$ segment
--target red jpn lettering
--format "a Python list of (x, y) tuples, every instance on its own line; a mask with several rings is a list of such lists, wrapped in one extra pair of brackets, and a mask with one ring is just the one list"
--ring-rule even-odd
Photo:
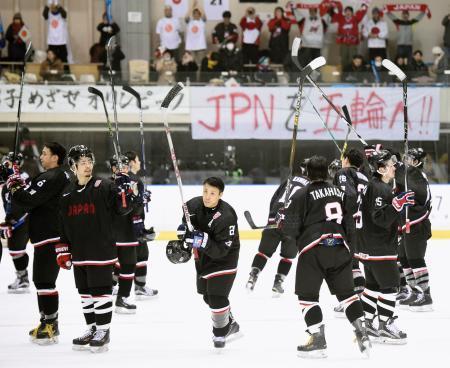
[[(231, 103), (231, 124), (232, 130), (235, 130), (235, 120), (237, 115), (239, 115), (247, 113), (251, 108), (251, 99), (244, 93), (237, 92), (235, 93), (230, 93)], [(246, 106), (238, 108), (236, 106), (236, 100), (239, 98), (244, 99), (246, 103)]]
[(218, 131), (220, 128), (220, 117), (221, 119), (220, 112), (220, 100), (225, 98), (227, 96), (223, 95), (217, 95), (219, 96), (214, 96), (207, 99), (207, 102), (214, 101), (215, 103), (215, 109), (216, 115), (215, 124), (212, 126), (209, 125), (202, 120), (198, 120), (198, 123), (207, 129), (211, 131)]

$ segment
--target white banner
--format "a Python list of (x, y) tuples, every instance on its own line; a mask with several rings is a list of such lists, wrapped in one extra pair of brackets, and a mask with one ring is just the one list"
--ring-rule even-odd
[[(226, 88), (220, 87), (212, 88), (192, 87), (191, 103), (192, 135), (194, 139), (291, 139), (293, 126), (297, 92), (297, 88), (282, 87), (266, 88), (250, 87)], [(382, 140), (404, 140), (402, 89), (393, 87), (359, 87), (330, 87), (322, 88), (336, 106), (347, 105), (351, 115), (354, 127), (365, 140), (377, 139)], [(408, 94), (409, 140), (439, 140), (440, 114), (440, 88), (410, 88)], [(344, 140), (347, 130), (346, 122), (341, 121), (316, 89), (309, 87), (304, 89), (299, 122), (298, 138), (302, 140), (330, 140), (330, 135), (306, 98), (308, 96), (337, 140)], [(349, 139), (357, 139), (353, 133)]]
[[(22, 112), (45, 113), (49, 113), (53, 112), (60, 113), (80, 114), (93, 113), (104, 113), (104, 109), (100, 98), (93, 94), (89, 93), (87, 86), (61, 85), (52, 86), (50, 85), (26, 85), (23, 91)], [(141, 96), (143, 114), (160, 114), (160, 104), (169, 91), (171, 87), (150, 87), (133, 87)], [(20, 85), (0, 85), (0, 113), (16, 113), (18, 108)], [(116, 86), (115, 90), (117, 98), (117, 109), (118, 113), (138, 113), (139, 111), (137, 107), (136, 100), (130, 93), (124, 92), (120, 86)], [(170, 110), (177, 114), (189, 114), (189, 99), (187, 95), (189, 89), (184, 89), (180, 94), (176, 96), (170, 106)], [(95, 86), (103, 93), (108, 110), (112, 111), (112, 95), (110, 86)]]
[(165, 0), (165, 5), (168, 5), (172, 7), (173, 15), (173, 17), (178, 18), (183, 18), (187, 15), (189, 8), (189, 0)]
[(203, 2), (206, 15), (208, 21), (217, 20), (222, 20), (222, 13), (225, 11), (229, 10), (229, 0), (204, 0)]

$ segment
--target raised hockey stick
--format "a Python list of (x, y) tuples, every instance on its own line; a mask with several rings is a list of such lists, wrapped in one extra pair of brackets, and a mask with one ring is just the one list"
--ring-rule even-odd
[(348, 142), (348, 138), (351, 131), (352, 122), (348, 109), (346, 105), (343, 105), (342, 109), (348, 123), (348, 127), (347, 131), (346, 136), (343, 147), (341, 151), (341, 161), (343, 158), (343, 156), (346, 150), (347, 150)]
[[(118, 165), (121, 170), (122, 164), (119, 153), (120, 149), (118, 143), (116, 140), (110, 120), (105, 101), (104, 96), (102, 92), (96, 88), (90, 86), (88, 88), (88, 92), (92, 93), (101, 99), (104, 109), (109, 134), (113, 145), (114, 153), (117, 158)], [(124, 189), (121, 192), (122, 208), (126, 208), (127, 206)]]
[[(405, 73), (396, 65), (388, 59), (383, 59), (382, 65), (396, 76), (398, 80), (402, 83), (403, 91), (403, 113), (404, 117), (403, 121), (404, 129), (404, 156), (406, 156), (408, 152), (408, 121), (407, 98), (407, 77)], [(405, 232), (410, 234), (410, 224), (408, 207), (406, 207), (405, 212)], [(405, 170), (405, 191), (408, 191), (408, 185), (407, 181), (408, 175), (407, 176), (408, 168), (408, 164), (406, 160), (404, 160)]]
[(180, 172), (178, 167), (177, 160), (172, 139), (170, 129), (168, 123), (168, 108), (171, 102), (176, 96), (185, 86), (179, 81), (168, 93), (161, 104), (161, 109), (163, 113), (163, 118), (165, 130), (170, 152), (170, 154), (179, 190), (182, 203), (182, 207), (184, 215), (189, 231), (193, 231), (193, 226), (190, 220), (190, 216), (188, 208), (184, 199), (182, 183)]
[[(137, 105), (139, 109), (139, 123), (141, 143), (142, 166), (144, 173), (143, 180), (145, 188), (147, 183), (146, 176), (147, 172), (146, 171), (146, 166), (145, 143), (144, 131), (143, 118), (143, 114), (141, 102), (141, 97), (139, 93), (134, 89), (128, 85), (126, 85), (122, 87), (124, 91), (128, 92), (136, 98)], [(147, 204), (146, 202), (145, 207), (146, 212), (148, 212), (148, 202)]]
[(251, 228), (251, 229), (255, 230), (260, 229), (264, 229), (277, 228), (277, 224), (273, 224), (260, 226), (257, 226), (253, 220), (252, 216), (250, 212), (246, 210), (245, 212), (244, 210), (244, 216), (248, 223)]
[[(21, 74), (20, 87), (18, 107), (16, 124), (15, 129), (13, 157), (14, 161), (16, 160), (19, 152), (19, 139), (21, 120), (21, 111), (23, 95), (24, 82), (24, 78), (27, 61), (31, 53), (32, 43), (33, 42), (29, 42), (24, 57), (22, 66), (23, 68)], [(17, 169), (16, 175), (18, 172), (18, 168), (13, 166), (15, 172)]]

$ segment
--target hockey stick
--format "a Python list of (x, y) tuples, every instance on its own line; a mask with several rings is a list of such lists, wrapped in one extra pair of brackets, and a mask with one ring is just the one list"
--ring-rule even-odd
[[(352, 125), (347, 121), (345, 117), (342, 113), (332, 102), (322, 89), (311, 79), (309, 75), (307, 75), (306, 78), (320, 93), (330, 106), (338, 115), (342, 120), (344, 120), (349, 127), (356, 135), (360, 141), (364, 145), (368, 145), (366, 141), (360, 136)], [(294, 39), (292, 48), (291, 57), (292, 60), (298, 69), (302, 70), (302, 67), (298, 59), (298, 51), (300, 47), (301, 43), (301, 39), (298, 37)], [(294, 50), (294, 48), (295, 47), (298, 49)], [(295, 55), (293, 54), (295, 50)]]
[[(103, 105), (107, 123), (108, 129), (109, 134), (112, 141), (115, 156), (117, 157), (117, 160), (119, 167), (120, 170), (122, 166), (119, 153), (120, 151), (118, 143), (115, 138), (110, 120), (108, 112), (106, 106), (105, 100), (102, 92), (96, 88), (90, 86), (87, 91), (95, 95), (101, 99)], [(128, 207), (127, 206), (124, 190), (121, 191), (122, 207), (124, 208)]]
[[(145, 188), (147, 183), (146, 176), (146, 167), (145, 144), (144, 130), (143, 121), (143, 115), (141, 101), (141, 97), (139, 93), (134, 89), (128, 85), (126, 85), (122, 87), (124, 91), (128, 92), (136, 98), (137, 105), (139, 109), (139, 120), (140, 118), (139, 124), (140, 130), (141, 146), (142, 164), (142, 168), (144, 172), (143, 180)], [(146, 212), (148, 212), (148, 202), (147, 204), (146, 202), (145, 207)]]
[[(18, 107), (16, 124), (15, 131), (14, 141), (13, 160), (15, 161), (19, 152), (19, 138), (21, 118), (21, 111), (23, 94), (24, 82), (24, 78), (27, 61), (31, 53), (32, 42), (29, 42), (26, 51), (24, 55), (23, 64), (22, 63), (23, 68), (21, 74), (20, 89)], [(13, 169), (17, 175), (18, 169), (13, 161)]]
[(277, 228), (277, 225), (275, 224), (265, 225), (261, 226), (257, 226), (253, 220), (253, 219), (250, 212), (246, 210), (245, 212), (244, 210), (244, 216), (246, 219), (251, 229), (255, 230), (260, 229), (264, 229)]
[(181, 176), (179, 170), (176, 156), (172, 139), (170, 129), (168, 123), (168, 108), (171, 102), (176, 96), (185, 86), (179, 81), (168, 93), (161, 104), (161, 108), (163, 113), (164, 125), (172, 162), (179, 190), (182, 203), (182, 207), (184, 215), (189, 231), (193, 231), (193, 226), (191, 222), (190, 217), (189, 211), (186, 203), (184, 199)]
[(346, 105), (343, 105), (342, 109), (348, 123), (348, 127), (345, 140), (344, 143), (341, 153), (341, 161), (343, 158), (343, 156), (347, 149), (348, 143), (348, 138), (351, 131), (352, 122), (348, 109)]
[[(404, 156), (408, 155), (408, 121), (407, 98), (407, 77), (405, 73), (396, 65), (388, 59), (383, 59), (382, 65), (396, 76), (398, 80), (402, 83), (403, 91), (403, 112), (404, 118), (403, 122), (404, 128)], [(410, 234), (410, 224), (408, 207), (406, 207), (405, 212), (405, 232)], [(408, 191), (407, 175), (408, 169), (408, 164), (406, 160), (404, 160), (405, 170), (405, 191)]]

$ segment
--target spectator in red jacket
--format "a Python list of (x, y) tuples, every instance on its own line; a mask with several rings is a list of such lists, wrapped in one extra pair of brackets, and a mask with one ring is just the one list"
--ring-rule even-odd
[(241, 19), (240, 24), (243, 32), (242, 47), (243, 61), (245, 65), (249, 63), (256, 64), (258, 61), (258, 55), (261, 29), (262, 27), (262, 23), (259, 17), (256, 15), (255, 8), (249, 7), (246, 11), (246, 15)]
[(338, 24), (336, 43), (340, 45), (341, 64), (346, 65), (350, 64), (354, 55), (357, 53), (357, 49), (360, 39), (359, 24), (364, 17), (368, 8), (364, 3), (355, 15), (352, 7), (347, 6), (342, 13), (342, 5), (340, 2), (332, 3), (330, 10), (331, 22)]
[(286, 55), (289, 51), (289, 34), (291, 23), (289, 19), (284, 16), (284, 11), (282, 7), (276, 7), (274, 11), (274, 18), (270, 19), (268, 26), (269, 30), (271, 34), (269, 43), (270, 53), (270, 60), (274, 63), (282, 63)]

